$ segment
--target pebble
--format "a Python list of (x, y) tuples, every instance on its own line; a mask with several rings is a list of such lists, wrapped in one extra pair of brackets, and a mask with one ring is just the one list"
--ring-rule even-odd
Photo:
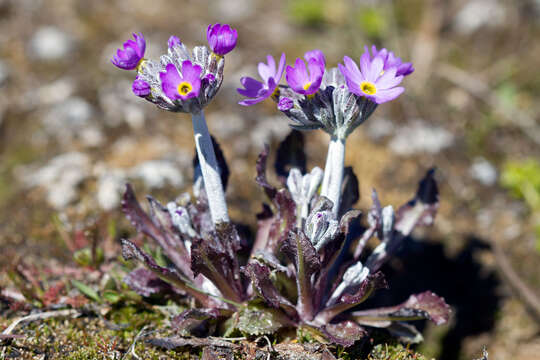
[(104, 140), (104, 136), (96, 123), (91, 121), (94, 114), (94, 109), (87, 101), (79, 97), (71, 97), (64, 101), (53, 106), (44, 116), (42, 120), (46, 133), (53, 137), (63, 144), (68, 144), (75, 139), (79, 139), (85, 146), (99, 146)]
[(99, 206), (104, 210), (109, 211), (115, 209), (120, 203), (126, 180), (124, 172), (117, 169), (108, 169), (98, 177), (97, 186), (97, 195), (96, 195)]
[(478, 181), (482, 184), (488, 186), (494, 185), (497, 181), (498, 175), (496, 168), (488, 161), (485, 159), (480, 157), (475, 159), (469, 169), (469, 173), (472, 178)]
[(62, 209), (78, 198), (79, 191), (77, 187), (90, 176), (91, 170), (91, 162), (89, 157), (85, 154), (78, 152), (69, 152), (57, 156), (52, 159), (44, 166), (37, 168), (31, 165), (16, 170), (16, 173), (28, 187), (33, 187), (40, 186), (45, 188), (47, 192), (47, 200), (50, 205), (57, 209)]
[(38, 29), (30, 40), (30, 49), (33, 56), (40, 60), (48, 61), (57, 60), (65, 57), (73, 50), (73, 40), (71, 36), (54, 26), (45, 26)]
[(438, 153), (444, 149), (450, 147), (454, 142), (454, 135), (447, 130), (443, 128), (431, 125), (427, 125), (423, 120), (416, 120), (410, 124), (402, 127), (395, 131), (395, 135), (391, 140), (389, 144), (390, 149), (396, 154), (406, 156), (421, 153), (427, 153), (434, 154)]
[(465, 2), (465, 4), (458, 13), (455, 18), (455, 25), (456, 29), (459, 33), (467, 35), (472, 33), (485, 26), (492, 27), (497, 27), (505, 24), (506, 16), (506, 10), (499, 0), (473, 0), (471, 1)]
[(366, 133), (371, 140), (378, 141), (393, 134), (395, 126), (391, 121), (385, 118), (377, 118), (373, 119), (367, 120), (366, 125)]
[(278, 116), (272, 116), (263, 118), (256, 124), (254, 128), (250, 133), (250, 139), (252, 143), (257, 149), (262, 147), (265, 143), (270, 144), (273, 139), (283, 140), (287, 134), (292, 130), (288, 125), (288, 119), (280, 115)]
[(151, 160), (142, 163), (134, 167), (130, 172), (130, 177), (141, 179), (148, 188), (158, 188), (162, 187), (168, 183), (176, 187), (180, 187), (184, 185), (184, 177), (180, 171), (178, 165), (172, 161), (166, 160)]

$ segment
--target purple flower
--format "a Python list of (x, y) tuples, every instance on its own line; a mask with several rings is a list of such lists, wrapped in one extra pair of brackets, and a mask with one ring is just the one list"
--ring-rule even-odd
[(190, 60), (186, 60), (182, 62), (181, 75), (178, 71), (175, 65), (169, 63), (166, 67), (166, 71), (160, 73), (160, 78), (162, 86), (162, 89), (166, 96), (172, 100), (179, 100), (177, 99), (186, 100), (198, 96), (199, 94), (201, 83), (200, 75), (202, 68), (198, 65), (193, 65)]
[(250, 77), (242, 77), (240, 81), (245, 89), (239, 88), (237, 89), (238, 93), (249, 98), (239, 102), (240, 105), (246, 106), (250, 106), (260, 102), (271, 96), (280, 82), (285, 66), (286, 58), (284, 53), (282, 53), (278, 67), (276, 69), (276, 64), (274, 59), (271, 55), (267, 55), (267, 64), (261, 61), (258, 65), (258, 71), (263, 82), (258, 81)]
[(324, 54), (321, 50), (317, 49), (315, 49), (310, 51), (309, 51), (304, 54), (304, 58), (308, 61), (312, 58), (313, 58), (319, 61), (323, 66), (324, 68), (325, 64), (325, 58)]
[(286, 71), (286, 78), (289, 85), (295, 92), (305, 95), (311, 95), (317, 92), (321, 84), (325, 69), (325, 63), (324, 54), (319, 50), (308, 51), (304, 56), (308, 64), (306, 69), (305, 62), (298, 57), (295, 62), (295, 67), (287, 66)]
[(145, 97), (149, 95), (151, 91), (151, 87), (150, 86), (146, 81), (142, 80), (137, 77), (134, 81), (132, 85), (132, 90), (134, 94), (140, 97)]
[(391, 67), (383, 71), (384, 67), (384, 62), (383, 57), (377, 56), (371, 59), (368, 50), (361, 56), (360, 63), (360, 69), (352, 59), (346, 56), (344, 58), (344, 65), (338, 64), (339, 69), (345, 78), (349, 91), (359, 96), (363, 96), (372, 101), (379, 104), (395, 99), (404, 91), (404, 87), (396, 87), (403, 79), (403, 75), (397, 75), (397, 67)]
[(182, 44), (179, 38), (173, 35), (174, 36), (170, 36), (170, 38), (168, 40), (168, 46), (169, 48), (173, 48), (174, 46)]
[(207, 39), (210, 47), (213, 52), (218, 55), (222, 56), (228, 53), (233, 50), (236, 45), (237, 41), (237, 30), (232, 28), (227, 24), (222, 25), (218, 23), (214, 24), (215, 25), (210, 24), (207, 29)]
[[(384, 63), (383, 71), (385, 71), (392, 67), (397, 67), (396, 75), (399, 76), (401, 75), (406, 76), (410, 74), (415, 70), (411, 62), (406, 63), (402, 62), (401, 58), (395, 56), (395, 55), (392, 51), (388, 51), (385, 47), (378, 51), (374, 44), (371, 49), (373, 57), (379, 56), (383, 59)], [(367, 52), (369, 52), (366, 45), (365, 50)]]
[(285, 97), (284, 97), (280, 99), (277, 106), (279, 111), (285, 111), (289, 110), (294, 106), (294, 102), (292, 99)]
[(136, 69), (140, 62), (143, 58), (145, 53), (146, 43), (144, 38), (142, 34), (132, 33), (135, 40), (130, 40), (126, 41), (123, 45), (123, 49), (118, 49), (116, 54), (111, 61), (114, 65), (122, 69), (127, 70), (131, 70)]

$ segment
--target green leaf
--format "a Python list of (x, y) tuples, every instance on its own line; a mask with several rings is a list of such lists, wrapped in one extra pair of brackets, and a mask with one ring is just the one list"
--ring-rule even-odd
[(77, 250), (73, 255), (74, 261), (79, 265), (85, 267), (90, 266), (92, 263), (92, 258), (91, 249), (89, 248), (84, 248), (80, 250)]
[(104, 300), (111, 304), (115, 304), (121, 301), (123, 297), (122, 295), (117, 292), (113, 290), (105, 290), (102, 295), (102, 296)]
[(75, 280), (71, 280), (72, 285), (78, 289), (81, 293), (90, 299), (96, 301), (96, 302), (101, 303), (102, 301), (98, 293), (93, 289), (87, 285), (79, 281)]
[(250, 335), (255, 335), (272, 334), (285, 325), (284, 322), (284, 315), (280, 310), (267, 308), (256, 306), (249, 306), (239, 311), (238, 321), (236, 325), (236, 328), (243, 333)]

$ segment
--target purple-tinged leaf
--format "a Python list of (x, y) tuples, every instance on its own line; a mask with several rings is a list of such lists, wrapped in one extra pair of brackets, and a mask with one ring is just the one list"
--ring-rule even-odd
[[(227, 189), (228, 180), (230, 175), (229, 167), (228, 166), (223, 152), (219, 144), (213, 136), (211, 138), (217, 162), (218, 169), (217, 170), (220, 175), (224, 191)], [(202, 174), (197, 154), (195, 151), (195, 155), (192, 162), (194, 170), (194, 184), (200, 178), (202, 177)]]
[(435, 169), (430, 169), (422, 180), (421, 180), (415, 197), (406, 204), (399, 208), (396, 214), (396, 230), (405, 236), (408, 236), (416, 226), (427, 226), (432, 225), (439, 206), (439, 197), (437, 184), (434, 178)]
[(121, 204), (122, 204), (122, 210), (128, 219), (136, 229), (138, 231), (154, 239), (159, 244), (166, 244), (166, 242), (157, 226), (148, 215), (141, 207), (130, 184), (128, 183), (125, 190)]
[(293, 303), (296, 303), (297, 297), (297, 289), (295, 272), (291, 267), (283, 266), (273, 254), (269, 252), (260, 251), (251, 257), (253, 260), (267, 267), (270, 271), (270, 279), (280, 294)]
[(137, 247), (135, 244), (128, 240), (122, 238), (121, 242), (122, 248), (122, 254), (125, 260), (129, 260), (134, 259), (138, 261), (162, 280), (172, 284), (179, 289), (189, 294), (199, 301), (206, 307), (212, 307), (216, 305), (216, 301), (210, 298), (205, 294), (194, 289), (189, 284), (189, 279), (184, 278), (174, 269), (170, 269), (159, 266), (152, 257)]
[(378, 230), (382, 243), (377, 246), (366, 262), (366, 266), (373, 272), (378, 270), (399, 247), (403, 241), (413, 230), (417, 226), (423, 226), (432, 225), (439, 205), (438, 200), (438, 192), (436, 183), (434, 177), (434, 169), (430, 169), (421, 181), (415, 197), (399, 209), (394, 216), (393, 211), (386, 211), (390, 207), (385, 207), (382, 211), (381, 223)]
[(414, 344), (418, 344), (424, 340), (422, 334), (412, 325), (407, 323), (401, 322), (393, 322), (386, 328), (392, 336), (396, 338), (401, 342)]
[(408, 300), (399, 305), (375, 309), (357, 311), (351, 314), (359, 324), (363, 321), (400, 321), (428, 319), (439, 325), (446, 323), (448, 321), (451, 311), (449, 306), (444, 299), (429, 291), (410, 296)]
[(271, 273), (268, 267), (256, 261), (252, 261), (243, 268), (243, 272), (250, 278), (251, 283), (258, 295), (264, 299), (269, 305), (275, 308), (283, 308), (289, 316), (293, 318), (297, 316), (295, 307), (290, 301), (281, 295), (271, 280)]
[(283, 181), (288, 177), (289, 171), (293, 168), (298, 168), (302, 174), (306, 174), (306, 155), (304, 151), (304, 136), (299, 130), (292, 130), (286, 138), (280, 143), (276, 153), (276, 159), (274, 165), (276, 173), (281, 179)]
[(160, 245), (164, 251), (165, 255), (172, 261), (176, 267), (182, 271), (184, 275), (193, 280), (193, 274), (190, 267), (190, 257), (182, 239), (180, 237), (178, 230), (174, 227), (170, 212), (156, 200), (150, 196), (146, 196), (150, 206), (150, 213), (153, 223), (157, 225), (164, 240)]
[(196, 196), (196, 201), (194, 204), (190, 202), (187, 206), (188, 212), (190, 215), (192, 224), (196, 232), (203, 238), (208, 236), (214, 229), (214, 224), (211, 218), (211, 214), (210, 214), (207, 196), (201, 181), (198, 182), (199, 189), (196, 192), (197, 184), (194, 188), (194, 192)]
[(372, 206), (367, 215), (367, 219), (369, 226), (365, 231), (359, 241), (355, 249), (354, 254), (354, 259), (358, 260), (362, 252), (370, 238), (375, 234), (380, 227), (382, 219), (382, 208), (376, 191), (373, 188), (372, 193)]
[(360, 196), (359, 189), (359, 183), (357, 177), (353, 171), (352, 167), (348, 166), (349, 167), (345, 167), (342, 186), (341, 197), (342, 200), (340, 205), (339, 214), (343, 214), (347, 211), (351, 209), (355, 203), (359, 200)]
[(186, 337), (174, 336), (176, 337), (160, 338), (153, 338), (146, 340), (146, 343), (159, 347), (164, 348), (170, 350), (180, 347), (184, 346), (199, 347), (207, 347), (212, 346), (226, 348), (231, 348), (235, 349), (241, 347), (241, 345), (224, 340), (221, 338), (216, 338), (210, 337), (204, 338), (190, 337)]
[(221, 312), (217, 309), (188, 309), (173, 318), (171, 321), (172, 326), (177, 330), (184, 334), (189, 335), (195, 334), (199, 335), (203, 335), (206, 329), (202, 329), (207, 321), (211, 319), (217, 319)]
[(210, 233), (208, 237), (204, 239), (197, 238), (193, 240), (191, 249), (192, 261), (192, 269), (195, 275), (202, 274), (212, 281), (226, 299), (236, 302), (242, 302), (244, 295), (244, 290), (240, 276), (239, 267), (236, 256), (236, 252), (239, 248), (239, 237), (234, 225), (227, 223), (221, 223), (216, 226), (216, 230)]
[(378, 272), (369, 276), (358, 288), (355, 292), (349, 293), (344, 293), (341, 298), (341, 303), (345, 304), (356, 305), (361, 303), (367, 299), (375, 290), (382, 289), (387, 289), (388, 285), (384, 276), (382, 272)]
[(261, 235), (257, 243), (254, 247), (254, 250), (266, 250), (272, 252), (276, 252), (279, 245), (281, 243), (288, 237), (289, 232), (295, 228), (296, 224), (296, 205), (287, 189), (281, 189), (276, 192), (273, 201), (274, 206), (276, 210), (268, 231), (268, 235), (266, 239), (262, 238), (263, 233), (257, 235)]
[[(332, 268), (339, 257), (341, 253), (350, 229), (351, 224), (359, 218), (362, 213), (358, 210), (350, 210), (341, 217), (339, 227), (339, 232), (336, 237), (320, 250), (322, 266), (320, 273), (315, 285), (315, 307), (318, 308), (322, 302), (326, 302), (328, 295), (328, 277)], [(337, 278), (340, 279), (345, 269), (343, 271)], [(334, 287), (338, 286), (336, 283)]]
[(123, 196), (122, 203), (122, 209), (124, 213), (138, 232), (150, 237), (163, 249), (169, 258), (178, 268), (182, 270), (187, 277), (192, 278), (191, 272), (189, 268), (189, 259), (187, 256), (187, 251), (179, 239), (175, 239), (173, 233), (167, 230), (168, 225), (169, 226), (167, 218), (168, 214), (164, 214), (165, 209), (156, 201), (150, 198), (149, 200), (155, 220), (154, 220), (145, 212), (144, 212), (136, 198), (132, 188), (130, 184), (126, 184), (126, 190)]
[(341, 313), (354, 307), (368, 299), (375, 290), (389, 288), (382, 272), (378, 272), (369, 276), (358, 286), (347, 287), (343, 293), (339, 295), (339, 300), (326, 308), (318, 314), (315, 321), (322, 324), (330, 322), (335, 317)]
[(263, 204), (263, 210), (257, 214), (257, 230), (254, 243), (252, 248), (251, 253), (254, 254), (267, 248), (268, 243), (270, 234), (270, 231), (275, 220), (271, 209), (267, 204)]
[(353, 321), (348, 320), (333, 324), (329, 324), (322, 326), (322, 330), (329, 340), (333, 343), (347, 347), (352, 346), (357, 340), (361, 340), (363, 338), (367, 335), (367, 331)]
[(315, 309), (314, 308), (313, 290), (312, 279), (315, 274), (319, 272), (321, 268), (321, 264), (318, 253), (307, 237), (306, 237), (302, 231), (298, 233), (290, 232), (288, 238), (282, 242), (281, 252), (288, 257), (295, 266), (297, 274), (296, 274), (298, 294), (298, 305), (297, 309), (301, 318), (305, 321), (309, 321), (313, 318)]
[(156, 275), (151, 271), (145, 268), (139, 268), (132, 271), (124, 277), (123, 281), (134, 291), (141, 296), (148, 297), (155, 294), (161, 294), (170, 293), (173, 291), (171, 286), (169, 283), (162, 280)]
[(269, 184), (266, 175), (266, 171), (267, 161), (269, 153), (269, 147), (266, 143), (263, 150), (259, 155), (256, 164), (257, 175), (255, 181), (256, 179), (257, 184), (261, 186), (264, 190), (269, 200), (273, 201), (277, 191), (276, 188)]

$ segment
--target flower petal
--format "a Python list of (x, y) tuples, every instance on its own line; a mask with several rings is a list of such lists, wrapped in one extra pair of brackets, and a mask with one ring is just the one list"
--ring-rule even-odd
[(374, 101), (378, 104), (380, 104), (393, 100), (403, 93), (405, 88), (401, 87), (395, 87), (395, 88), (377, 91), (376, 95), (373, 96)]
[(166, 71), (160, 73), (160, 78), (162, 86), (162, 89), (166, 96), (172, 100), (176, 100), (180, 98), (178, 91), (178, 86), (182, 80), (178, 71), (174, 64), (168, 64), (166, 67)]
[(390, 89), (396, 86), (402, 81), (403, 77), (404, 76), (396, 76), (397, 67), (393, 67), (385, 71), (381, 77), (377, 80), (375, 84), (378, 90)]

